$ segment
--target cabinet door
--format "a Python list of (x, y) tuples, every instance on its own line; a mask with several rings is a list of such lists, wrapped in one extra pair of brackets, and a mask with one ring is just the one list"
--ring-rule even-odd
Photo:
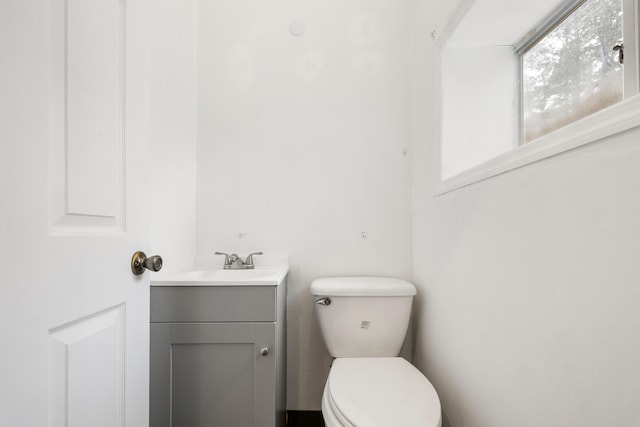
[[(235, 323), (185, 324), (151, 323), (150, 427), (273, 427), (276, 419), (275, 411), (276, 405), (275, 323)], [(268, 355), (260, 354), (263, 348), (268, 348)]]

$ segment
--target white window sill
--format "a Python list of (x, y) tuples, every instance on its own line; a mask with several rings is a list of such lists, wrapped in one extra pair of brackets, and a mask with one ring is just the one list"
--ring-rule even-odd
[(439, 182), (436, 188), (435, 195), (437, 196), (541, 160), (588, 144), (633, 128), (640, 126), (640, 95), (636, 95), (630, 98), (575, 122), (526, 144), (519, 146), (512, 150), (458, 174)]

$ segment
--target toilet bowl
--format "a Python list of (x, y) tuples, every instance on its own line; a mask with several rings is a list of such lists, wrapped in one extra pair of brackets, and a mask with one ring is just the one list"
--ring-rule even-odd
[(397, 357), (406, 334), (410, 316), (412, 297), (417, 293), (414, 285), (401, 279), (378, 277), (343, 277), (315, 279), (310, 285), (316, 306), (316, 312), (324, 340), (331, 355), (335, 358), (331, 367), (322, 398), (322, 413), (327, 427), (441, 427), (441, 408), (437, 392), (425, 376), (405, 359)]
[(322, 399), (322, 413), (327, 427), (441, 427), (441, 409), (438, 396), (432, 385), (419, 371), (403, 358), (397, 357), (388, 358), (347, 358), (335, 360), (326, 383)]

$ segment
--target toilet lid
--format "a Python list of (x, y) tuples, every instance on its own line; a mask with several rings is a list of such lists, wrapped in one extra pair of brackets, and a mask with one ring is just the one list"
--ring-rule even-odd
[(335, 360), (330, 371), (327, 387), (333, 408), (348, 422), (357, 427), (382, 427), (397, 426), (410, 427), (414, 426), (429, 427), (440, 426), (441, 410), (439, 399), (435, 390), (429, 381), (417, 369), (401, 357), (390, 358), (339, 358)]

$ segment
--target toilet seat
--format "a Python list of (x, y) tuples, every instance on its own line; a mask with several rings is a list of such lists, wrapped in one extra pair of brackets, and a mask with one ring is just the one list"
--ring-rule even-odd
[(339, 358), (334, 360), (325, 388), (322, 403), (323, 415), (327, 426), (362, 427), (416, 426), (425, 427), (439, 427), (441, 422), (441, 409), (439, 399), (435, 390), (429, 381), (417, 369), (404, 359), (399, 357), (388, 357), (386, 358)]

